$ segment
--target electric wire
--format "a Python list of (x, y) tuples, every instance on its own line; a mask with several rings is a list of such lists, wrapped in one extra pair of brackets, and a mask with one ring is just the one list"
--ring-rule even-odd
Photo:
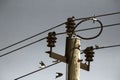
[[(56, 63), (49, 65), (45, 67), (31, 72), (22, 76), (15, 79), (13, 80), (18, 80), (19, 79), (27, 76), (37, 72), (47, 68), (57, 64), (61, 62), (56, 62)], [(97, 48), (94, 48), (94, 50), (100, 49), (111, 48), (116, 47), (120, 47), (120, 44), (117, 45), (105, 46)], [(85, 50), (80, 50), (83, 51)]]
[[(63, 22), (65, 23), (62, 23), (56, 26), (51, 28), (39, 33), (34, 35), (22, 40), (8, 46), (0, 49), (0, 51), (6, 50), (7, 49), (11, 47), (21, 43), (28, 40), (33, 38), (44, 33), (56, 28), (65, 24), (67, 22)], [(100, 17), (113, 15), (120, 14), (120, 12), (115, 12), (113, 13), (104, 14), (100, 15), (94, 16), (82, 18), (75, 19), (74, 21), (85, 19), (87, 18)]]
[(0, 50), (1, 51), (2, 51), (16, 45), (28, 40), (33, 38), (44, 33), (56, 28), (65, 24), (66, 23), (62, 23), (58, 25), (46, 30), (36, 34), (27, 38), (17, 42), (8, 46), (1, 49)]
[[(44, 38), (38, 40), (30, 43), (19, 48), (13, 50), (4, 54), (0, 55), (0, 57), (6, 56), (7, 55), (19, 50), (29, 46), (36, 43), (41, 41), (47, 38), (48, 37), (44, 37)], [(78, 30), (74, 31), (76, 32), (89, 30), (101, 28), (99, 27), (93, 27), (95, 28), (90, 28)], [(113, 26), (120, 25), (120, 23), (116, 23), (114, 24), (105, 25), (102, 27), (109, 27)], [(60, 33), (55, 34), (58, 35), (66, 34), (66, 32), (62, 32)]]
[[(98, 27), (89, 28), (85, 29), (77, 30), (74, 32), (84, 31), (96, 29), (100, 28), (100, 26)], [(103, 26), (104, 28), (109, 27), (120, 25), (120, 23), (115, 23), (113, 24), (105, 25)]]
[(111, 13), (99, 15), (88, 17), (75, 19), (75, 21), (84, 19), (89, 18), (97, 17), (101, 17), (113, 15), (120, 14), (120, 11), (112, 13)]
[[(99, 26), (97, 27), (89, 28), (83, 29), (75, 30), (75, 32), (79, 32), (84, 31), (97, 29), (102, 27)], [(102, 26), (105, 28), (115, 26), (120, 25), (120, 23), (113, 23), (115, 24), (110, 24)], [(66, 32), (62, 32), (60, 33), (55, 34), (58, 35), (66, 34)]]
[[(93, 48), (94, 50), (103, 49), (109, 48), (120, 47), (120, 44), (116, 45), (106, 46), (99, 47), (97, 48)], [(83, 54), (85, 49), (83, 50), (81, 50), (81, 54)]]
[(83, 37), (79, 35), (74, 34), (77, 36), (82, 39), (87, 40), (93, 39), (98, 37), (98, 35), (99, 37), (103, 30), (103, 25), (101, 21), (95, 18), (87, 18), (89, 19), (85, 19), (76, 24), (72, 33), (74, 33), (75, 29), (79, 26), (78, 25), (86, 21), (91, 20), (94, 22), (98, 22), (100, 25), (100, 29), (99, 33), (92, 37), (86, 37), (88, 38), (84, 37)]
[(37, 72), (50, 67), (59, 63), (61, 62), (57, 62), (55, 63), (54, 63), (43, 68), (36, 70), (24, 75), (19, 77), (13, 80), (17, 80), (27, 76)]
[(117, 45), (105, 46), (97, 48), (94, 48), (94, 50), (100, 49), (111, 48), (116, 47), (120, 47), (120, 44)]
[(1, 55), (0, 56), (1, 57), (5, 56), (14, 52), (24, 48), (31, 45), (41, 41), (47, 38), (48, 37), (44, 37), (44, 38), (38, 40), (28, 44), (18, 48), (6, 53)]

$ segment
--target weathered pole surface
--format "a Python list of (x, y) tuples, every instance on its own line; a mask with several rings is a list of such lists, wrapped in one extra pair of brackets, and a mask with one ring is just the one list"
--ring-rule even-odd
[(67, 37), (66, 44), (67, 42), (66, 47), (66, 54), (68, 66), (68, 78), (66, 79), (71, 80), (80, 80), (80, 38), (76, 37)]

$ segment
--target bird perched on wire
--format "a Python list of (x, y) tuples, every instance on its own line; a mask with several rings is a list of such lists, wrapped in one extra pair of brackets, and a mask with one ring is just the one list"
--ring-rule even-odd
[(101, 48), (99, 46), (95, 44), (95, 48), (97, 49)]
[(46, 67), (46, 66), (43, 62), (42, 60), (39, 64), (40, 64), (40, 68), (42, 68)]
[(93, 23), (95, 23), (96, 20), (97, 22), (97, 17), (96, 19), (95, 14), (92, 19), (93, 19)]
[(56, 72), (56, 78), (58, 78), (62, 76), (63, 74), (59, 72)]

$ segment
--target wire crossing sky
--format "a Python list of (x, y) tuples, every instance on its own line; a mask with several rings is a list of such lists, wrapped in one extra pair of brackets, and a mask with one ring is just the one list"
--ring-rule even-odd
[[(48, 37), (43, 37), (45, 38), (42, 38), (33, 42), (30, 43), (18, 48), (8, 52), (1, 55), (0, 56), (1, 57), (5, 56), (19, 50), (34, 44), (46, 39)], [(95, 27), (91, 28), (83, 29), (75, 31), (76, 32), (89, 30), (101, 28), (99, 27)], [(120, 25), (120, 23), (115, 23), (117, 24), (113, 24), (102, 26), (105, 27), (109, 27), (113, 26)], [(56, 35), (66, 34), (66, 32), (61, 32), (63, 33), (57, 33)], [(12, 45), (14, 45), (13, 43)], [(4, 47), (3, 49), (5, 49)], [(28, 39), (28, 38), (27, 37), (27, 39)], [(11, 46), (11, 45), (10, 44), (10, 46)], [(9, 47), (9, 46), (8, 45), (8, 47)], [(7, 47), (6, 46), (6, 48), (7, 48)], [(1, 48), (1, 50), (2, 50), (2, 49)]]
[[(65, 23), (62, 23), (58, 25), (44, 31), (36, 34), (27, 38), (17, 42), (8, 46), (1, 49), (0, 50), (1, 51), (2, 51), (16, 45), (28, 40), (42, 34), (56, 28), (61, 26), (65, 24), (67, 22), (63, 22)], [(99, 17), (110, 16), (111, 15), (120, 14), (120, 12), (113, 12), (115, 13), (111, 13), (99, 15), (95, 16), (87, 17), (83, 18), (75, 19), (75, 21), (78, 20), (86, 19), (86, 18)]]

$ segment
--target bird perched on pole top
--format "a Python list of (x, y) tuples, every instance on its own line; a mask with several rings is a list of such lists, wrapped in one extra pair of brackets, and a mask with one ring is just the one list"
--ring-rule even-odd
[(56, 72), (56, 78), (58, 78), (62, 76), (63, 74), (59, 72)]
[(42, 60), (39, 64), (40, 64), (40, 68), (42, 68), (46, 67), (46, 66), (43, 62)]

